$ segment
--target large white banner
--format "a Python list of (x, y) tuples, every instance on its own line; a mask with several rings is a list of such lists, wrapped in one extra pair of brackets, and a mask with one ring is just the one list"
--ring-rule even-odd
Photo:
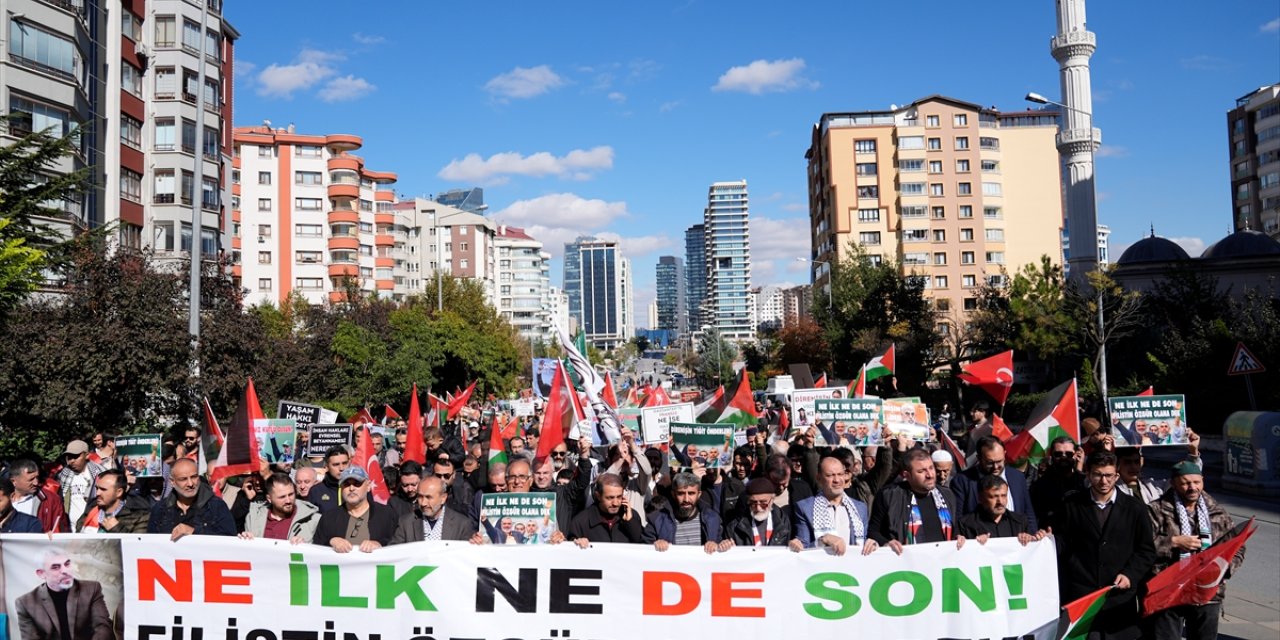
[(1057, 620), (1059, 612), (1054, 545), (1051, 539), (1023, 547), (1013, 540), (970, 541), (958, 552), (953, 543), (910, 546), (901, 557), (886, 548), (866, 557), (813, 551), (796, 554), (784, 548), (744, 548), (708, 555), (701, 548), (675, 547), (661, 553), (646, 545), (481, 546), (460, 543), (426, 542), (342, 555), (321, 546), (194, 536), (173, 542), (162, 536), (13, 536), (1, 536), (9, 637), (22, 639), (21, 626), (38, 624), (48, 614), (31, 606), (55, 576), (81, 605), (75, 618), (122, 628), (127, 639), (342, 640), (558, 638), (640, 640), (693, 637), (752, 638), (857, 637), (882, 638), (994, 638), (1020, 636)]

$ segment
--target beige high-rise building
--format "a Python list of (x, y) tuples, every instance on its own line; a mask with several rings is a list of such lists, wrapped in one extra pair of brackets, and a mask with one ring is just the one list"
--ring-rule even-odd
[(860, 245), (873, 261), (891, 260), (901, 265), (904, 274), (919, 279), (940, 312), (976, 307), (978, 289), (986, 280), (1002, 284), (1005, 276), (1046, 255), (1057, 265), (1062, 257), (1063, 196), (1059, 155), (1054, 143), (1060, 115), (1052, 111), (1002, 112), (936, 94), (892, 110), (825, 114), (814, 128), (807, 154), (815, 305), (825, 303), (831, 265), (849, 257), (852, 244)]
[(1262, 87), (1237, 99), (1235, 108), (1227, 113), (1230, 150), (1232, 196), (1234, 201), (1234, 229), (1260, 231), (1280, 241), (1280, 83)]

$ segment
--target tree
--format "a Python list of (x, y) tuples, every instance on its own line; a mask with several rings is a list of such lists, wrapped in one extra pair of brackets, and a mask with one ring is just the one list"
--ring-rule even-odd
[(717, 329), (712, 328), (703, 333), (698, 344), (697, 355), (697, 363), (694, 369), (702, 385), (708, 388), (713, 388), (719, 384), (724, 384), (733, 379), (733, 364), (737, 356), (737, 350), (733, 344), (723, 338)]
[(650, 340), (645, 336), (636, 335), (632, 340), (632, 341), (635, 346), (638, 353), (642, 355), (650, 349)]
[(42, 270), (51, 267), (63, 267), (69, 262), (72, 245), (54, 228), (41, 222), (39, 218), (68, 219), (70, 215), (53, 204), (77, 199), (86, 185), (88, 169), (65, 173), (58, 172), (58, 164), (76, 153), (81, 134), (77, 128), (63, 135), (53, 135), (52, 131), (32, 131), (32, 117), (30, 113), (15, 112), (0, 119), (0, 127), (18, 140), (0, 147), (0, 319), (43, 280)]
[[(1127, 291), (1103, 270), (1097, 270), (1087, 273), (1089, 292), (1083, 292), (1073, 286), (1069, 288), (1069, 297), (1073, 307), (1084, 313), (1076, 322), (1082, 328), (1083, 342), (1089, 351), (1090, 373), (1093, 388), (1101, 392), (1104, 359), (1103, 354), (1106, 347), (1128, 338), (1139, 330), (1143, 322), (1141, 294), (1135, 291)], [(1101, 309), (1101, 324), (1098, 318)]]
[(774, 365), (784, 369), (791, 364), (807, 364), (814, 373), (830, 371), (832, 354), (821, 326), (806, 317), (795, 323), (790, 323), (777, 333), (777, 346), (773, 358)]
[(1061, 266), (1053, 263), (1050, 257), (1042, 256), (1039, 263), (1026, 265), (1014, 275), (1003, 296), (988, 287), (979, 300), (979, 307), (973, 317), (973, 328), (977, 335), (975, 342), (995, 351), (1003, 348), (1011, 348), (1034, 359), (1046, 362), (1056, 371), (1060, 360), (1081, 351), (1082, 340), (1080, 314), (1076, 312), (1076, 298), (1070, 298)]

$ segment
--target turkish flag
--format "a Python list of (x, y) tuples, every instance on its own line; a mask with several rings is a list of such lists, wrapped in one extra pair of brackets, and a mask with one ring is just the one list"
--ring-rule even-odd
[(1144, 615), (1150, 615), (1166, 609), (1187, 604), (1196, 605), (1208, 604), (1218, 592), (1232, 565), (1232, 560), (1251, 536), (1258, 528), (1253, 518), (1204, 551), (1195, 553), (1162, 571), (1147, 582), (1148, 593), (1143, 601)]
[(412, 393), (410, 402), (406, 442), (402, 460), (411, 460), (425, 465), (426, 455), (422, 414), (419, 405), (416, 382), (412, 386)]
[(980, 387), (999, 403), (1003, 405), (1011, 391), (1014, 382), (1013, 363), (1013, 351), (1011, 350), (971, 363), (963, 368), (962, 373), (958, 375), (959, 379), (967, 383)]
[(1004, 421), (1001, 416), (997, 414), (992, 414), (992, 435), (999, 439), (1003, 443), (1007, 442), (1013, 438), (1014, 434)]
[(1137, 396), (1154, 396), (1154, 390), (1153, 386), (1149, 386), (1147, 389), (1137, 394)]
[(359, 429), (358, 445), (356, 449), (354, 464), (365, 469), (371, 482), (370, 493), (375, 501), (385, 505), (390, 497), (390, 493), (373, 447), (368, 424), (363, 428)]

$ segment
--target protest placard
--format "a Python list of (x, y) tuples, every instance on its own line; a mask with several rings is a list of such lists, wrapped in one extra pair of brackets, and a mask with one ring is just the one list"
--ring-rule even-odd
[(1187, 445), (1189, 438), (1184, 395), (1179, 394), (1114, 397), (1108, 399), (1112, 435), (1125, 441), (1116, 440), (1118, 445)]
[(557, 529), (556, 512), (556, 493), (486, 493), (481, 497), (480, 532), (488, 544), (548, 544), (551, 536)]
[(131, 469), (137, 477), (163, 477), (163, 466), (161, 456), (162, 434), (142, 434), (136, 435), (117, 436), (115, 440), (117, 454), (121, 460), (122, 468)]
[(330, 448), (334, 446), (352, 446), (353, 440), (353, 425), (349, 423), (341, 423), (337, 424), (317, 424), (311, 425), (304, 430), (299, 428), (300, 435), (305, 433), (305, 448), (299, 445), (299, 449), (305, 449), (304, 455), (312, 457), (322, 456)]
[(929, 410), (926, 405), (916, 400), (903, 398), (886, 399), (882, 402), (884, 422), (885, 426), (897, 437), (908, 437), (918, 441), (927, 441), (932, 439)]
[(322, 407), (290, 400), (279, 400), (277, 410), (277, 418), (284, 420), (293, 420), (300, 426), (315, 424), (326, 422), (321, 414), (325, 411)]
[(669, 423), (674, 422), (680, 422), (691, 423), (695, 420), (693, 403), (678, 403), (674, 404), (652, 407), (646, 407), (642, 409), (640, 422), (642, 440), (644, 444), (660, 444), (669, 442)]
[(295, 446), (297, 425), (294, 420), (270, 419), (253, 420), (252, 428), (253, 436), (257, 439), (259, 458), (270, 464), (288, 464), (293, 462), (295, 458)]
[(533, 398), (522, 398), (511, 402), (515, 417), (524, 417), (533, 416), (535, 412), (535, 406)]
[(707, 468), (728, 467), (731, 463), (733, 450), (735, 446), (734, 433), (738, 426), (733, 423), (716, 423), (712, 424), (698, 423), (670, 422), (668, 426), (671, 438), (671, 464), (672, 468), (691, 467), (696, 460)]
[[(673, 638), (841, 637), (855, 630), (858, 637), (969, 638), (1043, 637), (1036, 630), (1056, 631), (1060, 615), (1055, 543), (1052, 538), (1023, 545), (1013, 538), (993, 538), (985, 544), (910, 544), (899, 555), (885, 549), (867, 556), (852, 552), (840, 557), (821, 551), (793, 553), (782, 547), (741, 547), (709, 555), (699, 546), (677, 546), (659, 554), (649, 545), (607, 544), (512, 547), (436, 541), (393, 545), (371, 553), (336, 554), (324, 548), (265, 539), (245, 540), (215, 536), (188, 536), (176, 545), (166, 535), (55, 534), (7, 534), (0, 536), (3, 607), (8, 638), (24, 638), (22, 623), (38, 618), (52, 629), (57, 616), (38, 603), (49, 591), (41, 574), (49, 559), (65, 559), (76, 568), (73, 592), (100, 599), (76, 613), (99, 629), (123, 628), (123, 638), (333, 638), (337, 639), (510, 638), (606, 638), (614, 640)], [(533, 627), (538, 633), (512, 632)], [(534, 628), (534, 618), (549, 620)]]
[(532, 358), (532, 375), (533, 383), (532, 388), (535, 395), (539, 398), (549, 398), (554, 381), (555, 374), (558, 361), (553, 358)]
[[(844, 399), (845, 389), (838, 387), (824, 387), (822, 388), (798, 389), (791, 392), (791, 430), (788, 434), (788, 438), (800, 430), (815, 427), (819, 420), (814, 414), (815, 402), (820, 399)], [(822, 430), (817, 430), (816, 444), (833, 444), (825, 440), (825, 436)], [(828, 423), (825, 427), (831, 427)]]
[(854, 399), (817, 399), (814, 404), (814, 416), (824, 424), (818, 430), (825, 441), (831, 445), (851, 445), (855, 446), (878, 445), (882, 443), (882, 434), (884, 422), (882, 400), (873, 396)]

